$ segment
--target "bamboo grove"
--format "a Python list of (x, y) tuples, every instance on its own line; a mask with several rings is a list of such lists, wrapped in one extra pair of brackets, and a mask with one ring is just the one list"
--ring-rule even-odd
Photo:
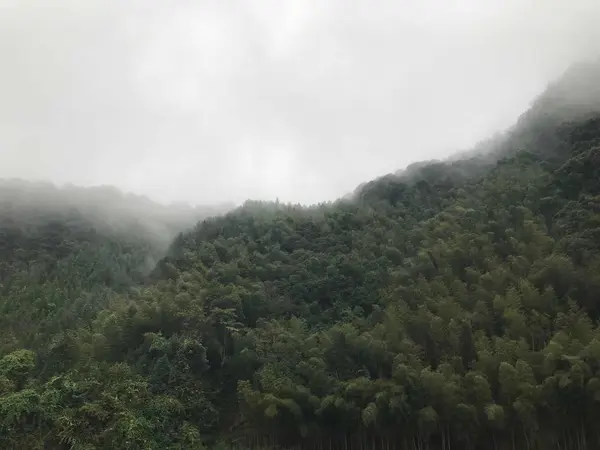
[(141, 215), (135, 229), (103, 224), (86, 212), (65, 208), (19, 207), (7, 199), (0, 207), (0, 447), (15, 449), (206, 449), (399, 450), (584, 450), (600, 448), (600, 244), (600, 115), (558, 116), (544, 114), (545, 97), (510, 130), (483, 153), (452, 162), (426, 164), (364, 184), (348, 199), (309, 207), (250, 201), (229, 213), (205, 219), (186, 229), (189, 222), (178, 222), (181, 229), (166, 251), (151, 230), (150, 217)]

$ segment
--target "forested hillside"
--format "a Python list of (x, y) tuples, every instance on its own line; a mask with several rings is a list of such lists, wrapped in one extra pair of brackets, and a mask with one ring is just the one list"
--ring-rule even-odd
[(37, 205), (2, 206), (0, 243), (1, 309), (0, 322), (0, 446), (13, 449), (309, 449), (313, 450), (600, 449), (600, 327), (600, 107), (600, 102), (580, 102), (581, 91), (593, 96), (598, 66), (578, 66), (548, 88), (511, 129), (461, 159), (418, 165), (361, 185), (348, 199), (309, 207), (250, 201), (227, 214), (202, 220), (188, 230), (181, 222), (170, 222), (171, 229), (182, 227), (157, 265), (150, 263), (161, 249), (151, 237), (149, 217), (122, 227), (103, 222), (82, 206), (41, 211)]
[(97, 312), (105, 308), (115, 293), (124, 293), (141, 283), (159, 259), (166, 254), (169, 243), (178, 232), (191, 227), (199, 220), (225, 210), (216, 208), (191, 208), (162, 206), (142, 197), (126, 195), (113, 188), (58, 188), (48, 183), (32, 183), (19, 180), (0, 180), (0, 351), (5, 352), (23, 346), (38, 349), (51, 338), (57, 342), (63, 340), (68, 330), (88, 325)]

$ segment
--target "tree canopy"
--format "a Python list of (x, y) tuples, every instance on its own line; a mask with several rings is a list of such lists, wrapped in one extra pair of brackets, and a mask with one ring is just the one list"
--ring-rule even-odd
[(359, 450), (544, 449), (583, 450), (600, 446), (596, 425), (600, 412), (600, 112), (545, 114), (554, 87), (509, 131), (484, 145), (485, 149), (448, 161), (427, 162), (364, 184), (343, 200), (311, 206), (251, 201), (223, 215), (217, 210), (169, 214), (156, 206), (118, 210), (110, 200), (99, 214), (98, 197), (78, 189), (52, 191), (53, 203), (28, 183), (0, 183), (0, 446), (15, 449), (279, 449)]

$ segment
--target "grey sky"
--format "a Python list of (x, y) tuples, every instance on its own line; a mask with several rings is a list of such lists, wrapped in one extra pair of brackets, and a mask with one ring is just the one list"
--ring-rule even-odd
[(512, 123), (547, 82), (561, 74), (571, 62), (600, 53), (599, 0), (214, 0), (0, 0), (0, 177), (21, 177), (87, 185), (111, 184), (161, 200), (200, 203), (259, 198), (314, 202), (345, 194), (361, 182), (401, 168), (414, 161), (445, 155), (465, 148)]

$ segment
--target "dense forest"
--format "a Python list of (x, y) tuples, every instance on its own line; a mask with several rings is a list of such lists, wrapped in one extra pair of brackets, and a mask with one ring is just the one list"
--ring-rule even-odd
[(105, 189), (56, 188), (15, 181), (0, 183), (0, 447), (14, 449), (133, 449), (480, 450), (537, 449), (586, 450), (600, 447), (600, 324), (600, 123), (599, 66), (577, 65), (545, 91), (511, 129), (452, 160), (421, 163), (364, 184), (340, 201), (310, 206), (251, 201), (233, 210), (169, 210)]

